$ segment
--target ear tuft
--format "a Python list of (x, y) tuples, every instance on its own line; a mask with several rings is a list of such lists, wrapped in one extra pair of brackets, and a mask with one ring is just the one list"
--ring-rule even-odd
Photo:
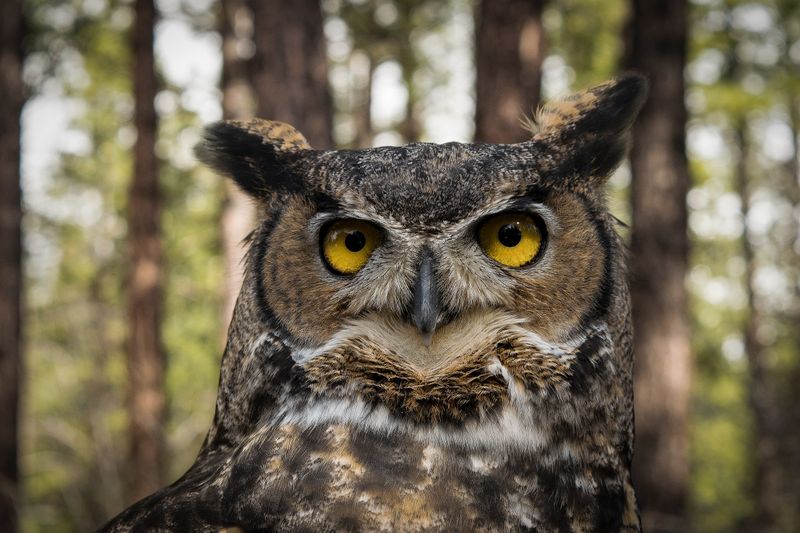
[(260, 199), (275, 190), (297, 190), (302, 186), (301, 178), (294, 173), (292, 165), (304, 151), (312, 149), (303, 135), (293, 127), (285, 123), (260, 119), (253, 119), (249, 121), (220, 121), (207, 127), (202, 141), (195, 147), (195, 153), (198, 159), (220, 173), (231, 178), (248, 194)]
[(643, 76), (636, 74), (627, 74), (618, 78), (586, 90), (544, 104), (536, 114), (533, 127), (534, 138), (571, 133), (594, 133), (601, 128), (610, 127), (617, 131), (625, 130), (632, 122), (644, 101), (647, 91), (647, 81)]
[(619, 164), (625, 155), (628, 143), (629, 129), (644, 102), (647, 92), (647, 81), (643, 76), (636, 74), (627, 74), (609, 82), (546, 104), (539, 109), (532, 127), (533, 141), (542, 143), (550, 147), (561, 174), (579, 175), (602, 184)]

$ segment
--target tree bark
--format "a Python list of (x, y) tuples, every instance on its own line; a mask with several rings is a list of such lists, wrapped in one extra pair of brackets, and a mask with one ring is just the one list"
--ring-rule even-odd
[(363, 86), (356, 90), (354, 110), (353, 111), (356, 127), (355, 148), (367, 148), (372, 146), (374, 135), (371, 110), (373, 81), (376, 64), (375, 59), (366, 52), (368, 64)]
[(687, 0), (631, 0), (632, 15), (627, 34), (626, 66), (645, 74), (650, 80), (650, 95), (633, 129), (631, 202), (632, 206), (631, 267), (631, 286), (636, 359), (635, 380), (636, 438), (633, 473), (645, 531), (685, 531), (687, 494), (689, 477), (688, 425), (692, 363), (685, 282), (688, 259), (687, 215), (686, 196), (690, 181), (685, 150), (684, 70), (687, 44)]
[(0, 503), (0, 531), (14, 533), (18, 528), (19, 488), (19, 389), (21, 368), (22, 274), (21, 224), (22, 216), (20, 173), (20, 116), (24, 98), (22, 75), (22, 2), (18, 0), (4, 0), (0, 5), (0, 98), (3, 104), (0, 120)]
[(531, 136), (522, 126), (524, 118), (531, 116), (540, 100), (541, 72), (544, 56), (544, 32), (542, 22), (544, 0), (483, 0), (480, 4), (476, 37), (476, 119), (475, 140), (480, 142), (503, 143), (524, 141)]
[(757, 335), (762, 319), (754, 289), (755, 275), (755, 256), (746, 219), (750, 209), (750, 189), (748, 168), (749, 148), (745, 121), (741, 120), (734, 132), (736, 146), (738, 150), (735, 172), (737, 190), (741, 198), (744, 227), (742, 238), (742, 251), (745, 262), (745, 281), (748, 306), (744, 329), (744, 344), (748, 364), (749, 384), (748, 391), (753, 420), (753, 441), (755, 470), (751, 493), (754, 505), (752, 519), (747, 526), (747, 531), (757, 533), (777, 531), (776, 526), (779, 514), (778, 506), (781, 500), (781, 466), (778, 452), (776, 406), (778, 398), (774, 395), (775, 385), (769, 377), (768, 353)]
[(407, 96), (404, 115), (402, 121), (399, 125), (399, 131), (406, 143), (418, 142), (422, 134), (420, 121), (418, 115), (419, 102), (420, 96), (413, 78), (419, 67), (419, 61), (418, 56), (411, 41), (412, 25), (412, 11), (416, 7), (409, 3), (405, 3), (401, 8), (402, 12), (400, 18), (403, 22), (403, 35), (407, 37), (409, 44), (397, 50), (397, 57), (401, 70), (403, 81)]
[[(788, 323), (796, 325), (790, 331), (790, 342), (794, 346), (795, 354), (800, 354), (800, 328), (796, 327), (800, 320), (800, 140), (800, 96), (795, 92), (787, 91), (787, 104), (791, 137), (791, 156), (787, 164), (786, 172), (788, 184), (788, 195), (792, 203), (795, 215), (793, 241), (789, 251), (790, 269), (790, 278), (794, 284), (794, 306), (789, 312)], [(800, 524), (800, 510), (790, 502), (800, 501), (800, 404), (797, 400), (797, 392), (800, 388), (800, 360), (796, 357), (782, 396), (782, 404), (785, 408), (785, 427), (792, 428), (779, 442), (783, 447), (784, 464), (781, 473), (786, 486), (782, 506), (788, 524)], [(795, 65), (794, 72), (798, 70)]]
[(128, 355), (130, 438), (129, 489), (131, 499), (138, 500), (161, 487), (165, 468), (165, 452), (164, 429), (166, 414), (165, 383), (165, 357), (162, 345), (161, 332), (163, 289), (163, 256), (160, 225), (161, 201), (159, 186), (159, 167), (155, 149), (157, 130), (157, 119), (154, 104), (157, 88), (153, 44), (156, 14), (153, 0), (136, 0), (133, 40), (134, 122), (137, 132), (134, 154), (134, 173), (129, 192), (127, 219), (129, 236), (130, 276), (128, 291), (128, 318), (129, 324)]
[(253, 76), (258, 102), (258, 112), (261, 117), (290, 123), (300, 131), (314, 148), (323, 149), (332, 148), (332, 104), (328, 86), (327, 63), (322, 14), (319, 0), (299, 0), (292, 2), (277, 0), (252, 1), (254, 20), (254, 31), (256, 51), (253, 63)]
[[(245, 0), (222, 0), (221, 5), (220, 30), (223, 41), (223, 65), (222, 69), (223, 117), (227, 119), (250, 119), (255, 113), (256, 107), (255, 96), (250, 76), (247, 49), (252, 43), (253, 31), (253, 15)], [(243, 276), (243, 262), (245, 251), (242, 242), (252, 229), (255, 219), (255, 207), (246, 194), (239, 190), (231, 180), (224, 180), (225, 195), (222, 211), (221, 222), (222, 240), (226, 274), (226, 284), (223, 305), (223, 323), (226, 331), (231, 320), (235, 303), (241, 288)]]

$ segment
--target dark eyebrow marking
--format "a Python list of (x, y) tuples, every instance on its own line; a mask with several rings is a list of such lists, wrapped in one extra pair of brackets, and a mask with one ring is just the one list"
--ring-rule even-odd
[(317, 211), (330, 212), (344, 211), (344, 206), (339, 200), (323, 192), (316, 192), (310, 198), (312, 202), (316, 207)]

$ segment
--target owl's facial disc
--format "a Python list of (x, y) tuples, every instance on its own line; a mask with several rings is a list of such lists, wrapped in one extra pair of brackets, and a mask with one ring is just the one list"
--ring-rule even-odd
[[(319, 232), (320, 256), (335, 280), (344, 285), (338, 295), (350, 303), (350, 309), (332, 340), (319, 347), (302, 350), (296, 354), (296, 361), (303, 363), (321, 354), (335, 344), (367, 342), (380, 347), (392, 358), (422, 374), (428, 375), (455, 364), (469, 353), (482, 350), (491, 352), (492, 338), (505, 328), (525, 323), (524, 317), (501, 311), (502, 300), (475, 298), (458, 287), (453, 287), (445, 273), (459, 268), (484, 278), (473, 278), (488, 286), (504, 278), (496, 269), (531, 268), (544, 249), (545, 224), (540, 215), (522, 210), (520, 201), (512, 201), (513, 210), (501, 203), (437, 234), (410, 232), (403, 228), (389, 228), (391, 221), (381, 220), (367, 222), (365, 212), (340, 210), (315, 214), (309, 223), (309, 231), (312, 236)], [(374, 290), (393, 288), (401, 295), (396, 302)], [(387, 270), (388, 265), (407, 265), (398, 277)], [(497, 299), (506, 289), (501, 283), (492, 289)], [(460, 257), (465, 249), (470, 251), (468, 258)]]
[[(535, 405), (550, 394), (565, 399), (573, 375), (582, 375), (576, 366), (585, 337), (592, 310), (601, 306), (608, 253), (604, 247), (606, 226), (594, 220), (592, 198), (552, 193), (546, 196), (512, 196), (487, 202), (458, 221), (422, 229), (376, 212), (356, 202), (319, 210), (310, 202), (288, 209), (272, 235), (270, 267), (265, 269), (271, 295), (281, 289), (309, 312), (296, 313), (276, 297), (268, 302), (300, 340), (291, 353), (295, 363), (304, 371), (315, 397), (359, 398), (421, 423), (462, 422), (524, 397)], [(292, 270), (277, 267), (293, 260)], [(281, 278), (288, 271), (304, 275)]]

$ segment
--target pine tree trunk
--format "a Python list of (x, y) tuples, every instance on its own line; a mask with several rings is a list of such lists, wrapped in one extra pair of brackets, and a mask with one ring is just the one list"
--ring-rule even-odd
[(543, 0), (483, 0), (480, 4), (476, 36), (476, 119), (475, 140), (481, 142), (503, 143), (523, 141), (531, 136), (522, 128), (522, 119), (531, 116), (540, 100), (541, 70), (544, 57), (544, 32), (542, 24)]
[(332, 104), (328, 88), (327, 63), (322, 14), (319, 0), (300, 0), (289, 2), (278, 0), (258, 0), (252, 2), (254, 19), (254, 30), (256, 53), (253, 63), (253, 79), (257, 95), (259, 117), (291, 123), (303, 134), (314, 148), (323, 149), (332, 148)]
[(22, 276), (21, 223), (22, 214), (20, 178), (20, 114), (24, 99), (22, 76), (22, 4), (20, 0), (3, 0), (0, 5), (0, 100), (4, 103), (0, 112), (0, 531), (12, 533), (18, 529), (19, 488), (18, 442), (19, 438), (19, 389), (21, 366)]
[(635, 375), (636, 440), (633, 473), (645, 531), (685, 531), (687, 491), (689, 478), (688, 427), (692, 365), (685, 281), (688, 258), (687, 216), (686, 197), (689, 181), (685, 144), (684, 70), (687, 44), (687, 0), (631, 0), (632, 14), (628, 34), (626, 66), (646, 75), (650, 81), (650, 95), (633, 129), (631, 200), (632, 204), (631, 275), (636, 362)]
[(156, 14), (153, 0), (136, 0), (133, 38), (134, 122), (137, 132), (134, 154), (134, 173), (129, 192), (127, 220), (129, 236), (130, 274), (128, 299), (129, 342), (128, 351), (130, 437), (129, 489), (131, 499), (138, 500), (161, 487), (165, 465), (164, 425), (166, 416), (165, 382), (165, 359), (161, 337), (163, 286), (163, 256), (160, 223), (161, 201), (158, 176), (159, 171), (155, 147), (157, 131), (157, 119), (154, 104), (157, 87), (153, 47), (154, 27)]
[[(419, 103), (419, 95), (414, 82), (414, 75), (418, 68), (418, 61), (417, 56), (410, 44), (408, 47), (400, 51), (399, 61), (401, 69), (403, 81), (407, 96), (403, 120), (399, 126), (399, 130), (405, 142), (410, 143), (420, 141), (422, 133), (419, 118), (417, 115), (417, 111)], [(404, 20), (409, 20), (411, 17), (411, 12), (404, 14)], [(410, 30), (408, 33), (410, 39)]]
[(746, 123), (742, 120), (734, 133), (738, 152), (735, 172), (737, 189), (741, 199), (743, 217), (745, 224), (742, 239), (742, 251), (745, 262), (745, 279), (748, 309), (744, 330), (744, 341), (749, 373), (749, 398), (753, 419), (753, 441), (755, 470), (751, 494), (754, 505), (753, 517), (746, 530), (755, 533), (767, 533), (775, 531), (779, 512), (781, 467), (775, 431), (777, 427), (775, 386), (770, 379), (767, 359), (768, 354), (758, 336), (758, 330), (761, 323), (761, 312), (754, 292), (755, 274), (755, 256), (747, 223), (747, 217), (751, 204), (748, 172), (749, 146), (746, 131)]
[(364, 85), (356, 92), (355, 99), (355, 107), (354, 111), (356, 131), (355, 148), (367, 148), (372, 146), (374, 135), (371, 110), (373, 81), (376, 64), (374, 58), (368, 56), (368, 64), (365, 75)]
[[(253, 15), (245, 0), (222, 0), (221, 5), (220, 30), (223, 41), (223, 62), (222, 75), (223, 115), (225, 119), (246, 119), (254, 116), (256, 108), (254, 92), (249, 74), (248, 59), (243, 56), (253, 36)], [(226, 271), (226, 283), (223, 306), (223, 321), (226, 331), (230, 322), (237, 297), (241, 287), (243, 275), (243, 261), (245, 250), (242, 242), (252, 229), (255, 218), (255, 207), (247, 195), (240, 191), (231, 180), (224, 180), (225, 196), (221, 219), (222, 240)]]
[(800, 327), (795, 327), (800, 321), (800, 215), (800, 150), (800, 95), (787, 91), (787, 108), (789, 112), (789, 123), (791, 134), (791, 154), (786, 170), (788, 185), (788, 195), (793, 205), (795, 215), (793, 245), (789, 251), (790, 263), (790, 277), (794, 284), (794, 306), (789, 312), (788, 323), (796, 325), (790, 331), (790, 341), (794, 347), (795, 358), (781, 402), (786, 412), (784, 428), (792, 428), (788, 431), (782, 432), (783, 438), (779, 440), (783, 448), (782, 455), (785, 460), (781, 470), (785, 484), (785, 491), (782, 508), (786, 524), (800, 524), (800, 509), (791, 503), (800, 501), (800, 404), (797, 400), (797, 392), (800, 388)]

